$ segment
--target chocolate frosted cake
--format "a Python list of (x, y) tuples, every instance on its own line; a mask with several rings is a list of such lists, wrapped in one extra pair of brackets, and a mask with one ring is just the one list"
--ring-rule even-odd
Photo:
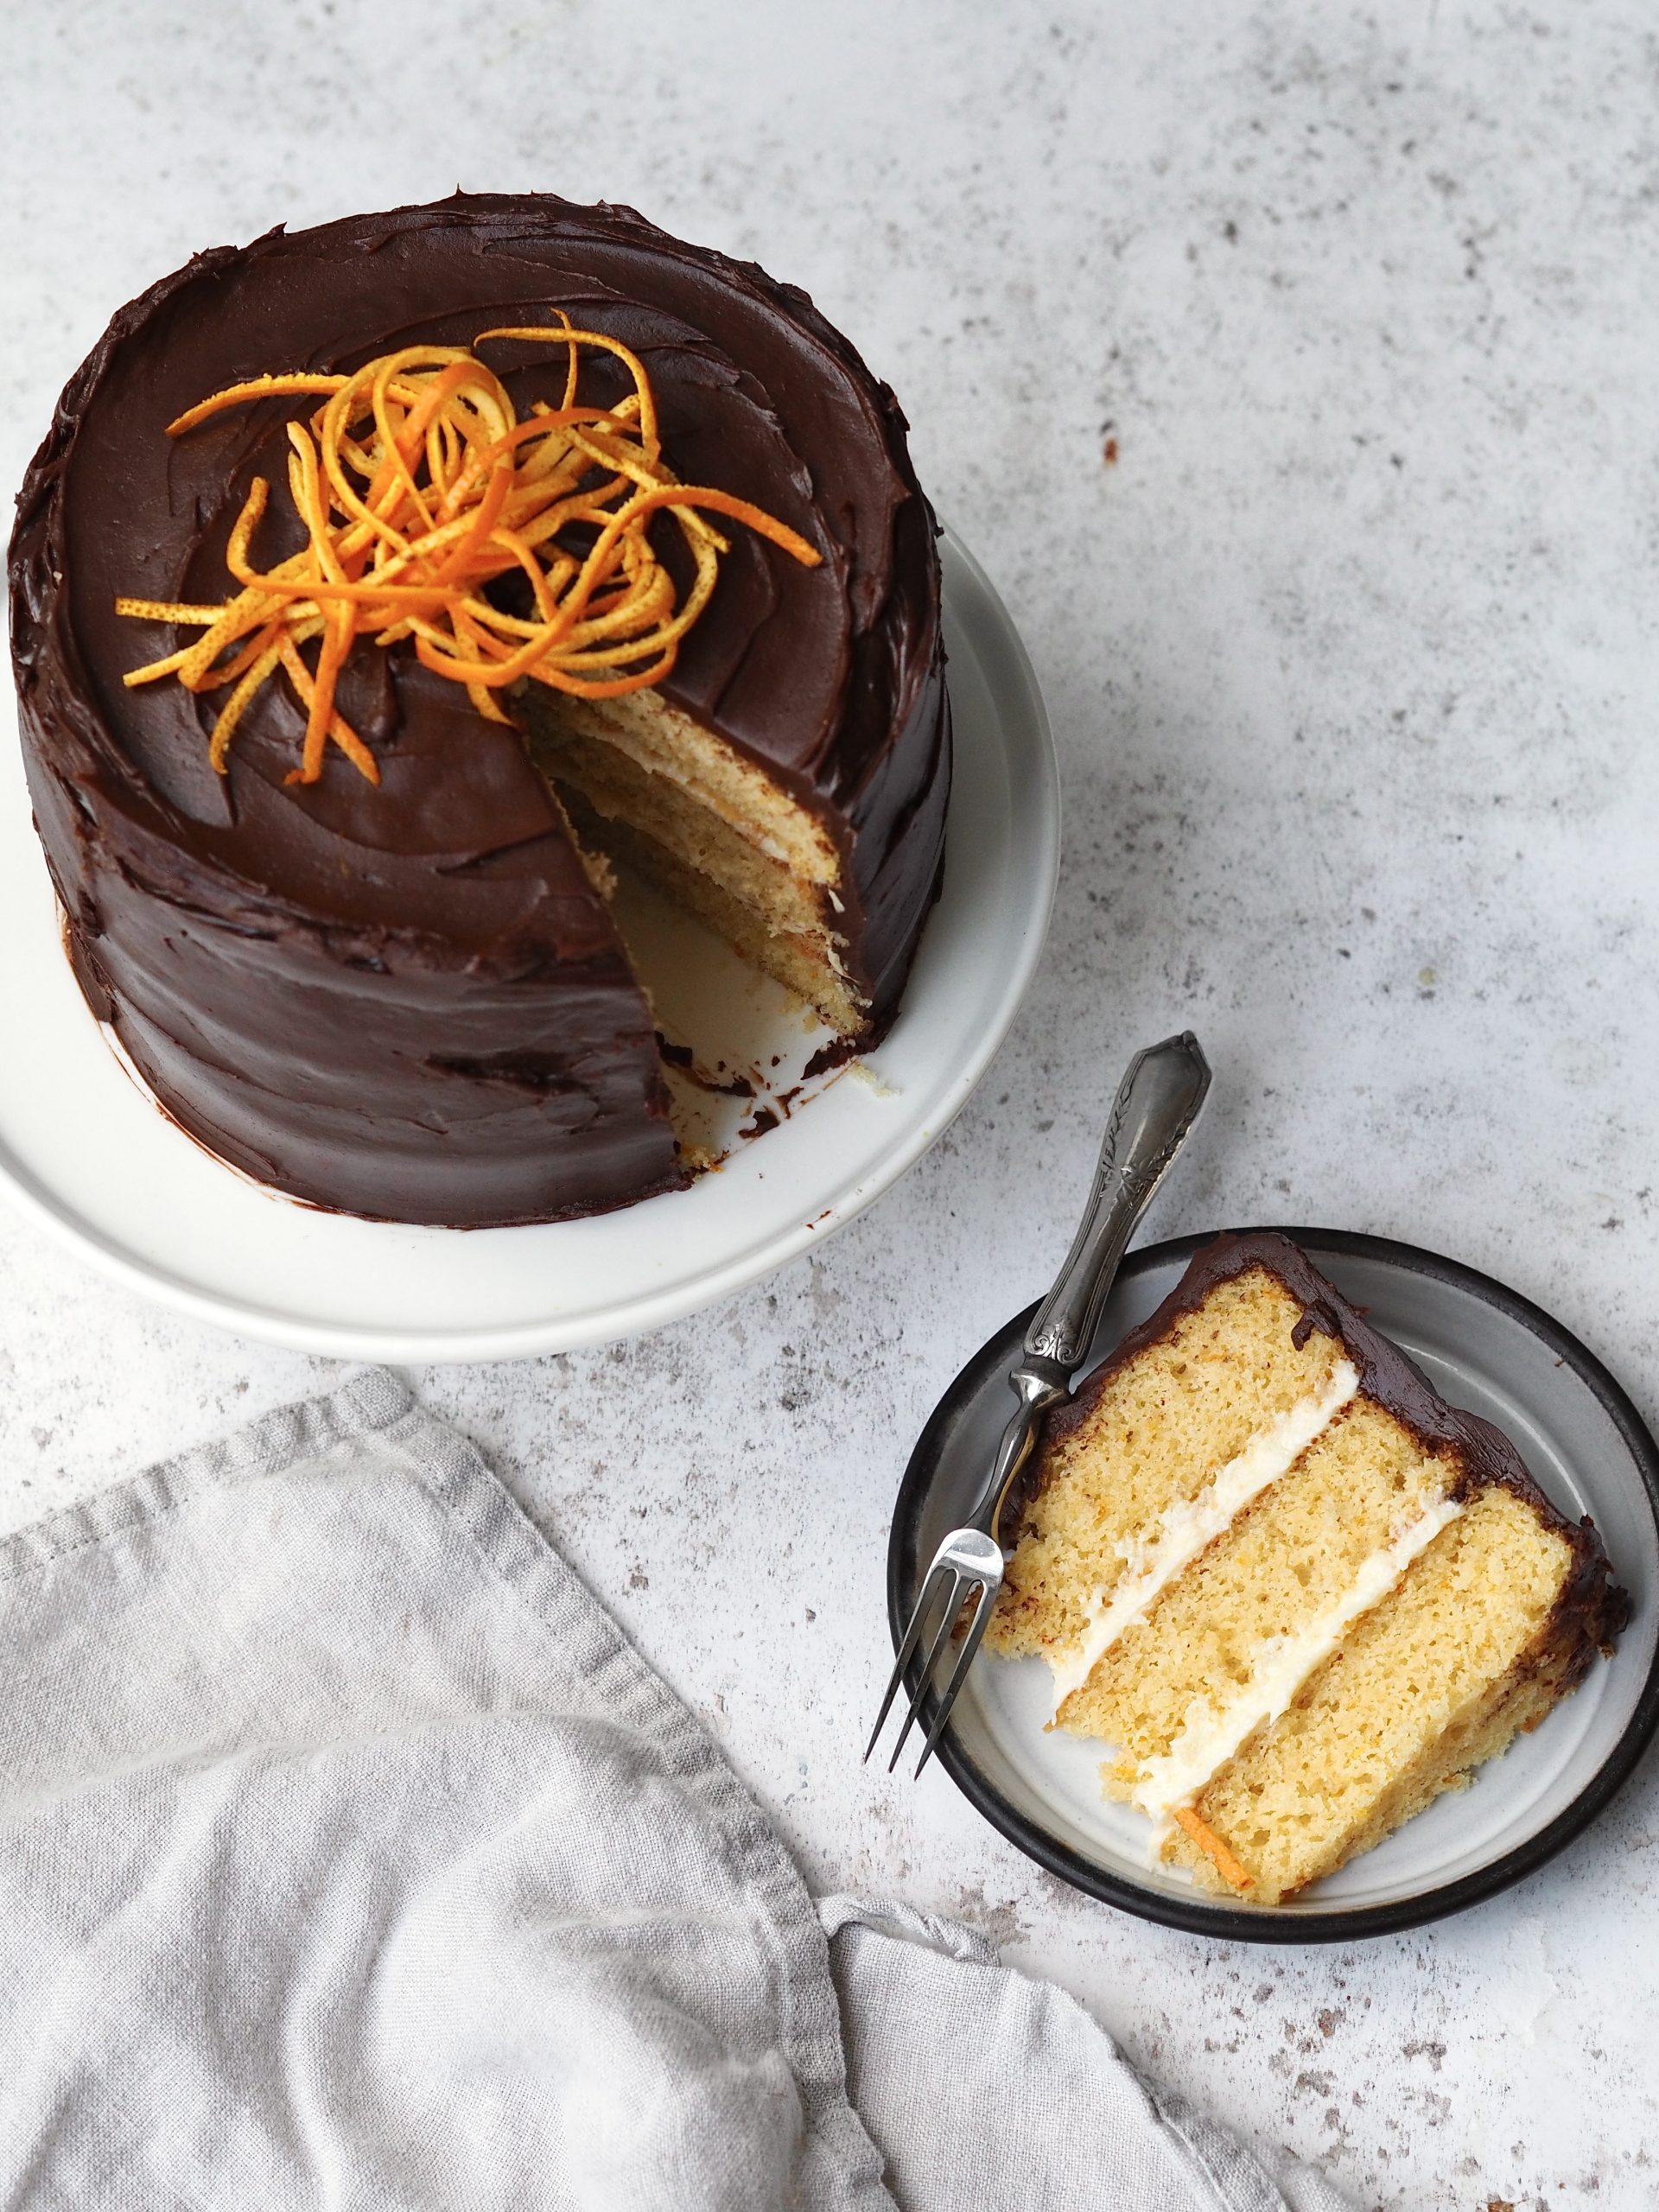
[(649, 1004), (609, 913), (607, 853), (634, 860), (859, 1045), (890, 1020), (939, 878), (950, 765), (934, 522), (910, 466), (898, 405), (803, 294), (615, 209), (540, 197), (463, 197), (203, 254), (122, 311), (71, 384), (23, 486), (11, 561), (14, 646), (29, 784), (82, 989), (168, 1112), (224, 1160), (307, 1201), (368, 1216), (464, 1226), (543, 1220), (623, 1205), (684, 1181)]
[(1286, 1238), (1262, 1233), (1219, 1238), (1197, 1253), (1178, 1287), (1053, 1418), (988, 1642), (1007, 1657), (1040, 1651), (1053, 1671), (1055, 1726), (1115, 1747), (1102, 1772), (1106, 1791), (1149, 1815), (1154, 1856), (1185, 1867), (1201, 1886), (1274, 1904), (1366, 1850), (1544, 1718), (1610, 1645), (1628, 1610), (1593, 1525), (1567, 1521), (1538, 1489), (1510, 1440), (1478, 1416), (1452, 1408)]

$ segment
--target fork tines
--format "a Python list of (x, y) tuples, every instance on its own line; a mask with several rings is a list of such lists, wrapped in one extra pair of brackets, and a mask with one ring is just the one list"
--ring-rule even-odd
[(915, 1772), (918, 1776), (928, 1762), (948, 1721), (954, 1701), (982, 1641), (1003, 1574), (1003, 1556), (999, 1544), (971, 1527), (951, 1531), (939, 1547), (910, 1616), (864, 1758), (868, 1762), (936, 1603), (938, 1606), (937, 1623), (917, 1673), (913, 1694), (888, 1765), (892, 1772), (932, 1683), (936, 1669), (956, 1630), (960, 1639), (943, 1689), (936, 1692), (934, 1710)]

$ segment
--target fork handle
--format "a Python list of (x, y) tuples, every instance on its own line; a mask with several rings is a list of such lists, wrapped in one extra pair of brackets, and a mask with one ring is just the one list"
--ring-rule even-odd
[(970, 1523), (996, 1539), (1002, 1510), (1034, 1451), (1043, 1412), (1067, 1394), (1071, 1376), (1085, 1356), (1131, 1235), (1198, 1113), (1211, 1083), (1211, 1070), (1194, 1034), (1187, 1030), (1136, 1053), (1122, 1081), (1109, 1119), (1088, 1202), (1067, 1257), (1028, 1328), (1020, 1358), (1007, 1376), (1020, 1402), (1010, 1419)]

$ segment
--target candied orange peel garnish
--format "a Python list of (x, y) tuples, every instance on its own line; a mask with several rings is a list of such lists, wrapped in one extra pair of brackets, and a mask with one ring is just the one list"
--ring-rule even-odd
[(1254, 1886), (1255, 1878), (1219, 1836), (1191, 1806), (1174, 1808), (1173, 1818), (1214, 1864), (1220, 1875), (1234, 1890), (1242, 1893)]
[[(465, 686), (480, 714), (506, 722), (499, 694), (524, 678), (582, 697), (608, 697), (655, 685), (672, 670), (680, 643), (708, 604), (728, 540), (705, 518), (711, 513), (743, 524), (809, 567), (823, 557), (803, 537), (760, 509), (720, 489), (681, 484), (663, 458), (654, 398), (643, 362), (619, 340), (574, 327), (562, 311), (556, 325), (486, 329), (469, 348), (416, 345), (385, 354), (348, 375), (269, 375), (232, 385), (204, 399), (168, 426), (177, 437), (224, 409), (297, 394), (322, 399), (308, 421), (289, 423), (288, 490), (308, 543), (269, 571), (251, 565), (251, 540), (270, 499), (269, 480), (256, 476), (229, 537), (226, 563), (241, 590), (219, 606), (118, 597), (118, 614), (199, 629), (196, 641), (124, 676), (128, 687), (173, 675), (196, 694), (230, 688), (211, 737), (209, 760), (223, 774), (237, 724), (260, 687), (281, 669), (308, 714), (302, 760), (289, 782), (315, 783), (332, 741), (372, 783), (380, 780), (372, 753), (334, 704), (339, 673), (359, 636), (386, 647), (407, 639), (425, 667)], [(561, 405), (538, 402), (522, 421), (505, 385), (474, 350), (491, 341), (560, 346), (568, 356)], [(577, 404), (582, 347), (607, 353), (626, 369), (633, 389), (607, 409)], [(650, 523), (665, 512), (680, 529), (695, 571), (683, 599), (651, 543)], [(529, 588), (523, 616), (493, 602), (486, 587), (515, 572)]]

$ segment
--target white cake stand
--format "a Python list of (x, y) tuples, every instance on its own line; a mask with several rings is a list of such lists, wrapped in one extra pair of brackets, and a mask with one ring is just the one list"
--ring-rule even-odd
[[(658, 994), (665, 1028), (696, 1047), (700, 1007), (714, 1006), (721, 1037), (742, 1030), (741, 1052), (779, 1123), (750, 1141), (738, 1133), (765, 1117), (748, 1102), (704, 1091), (706, 1137), (726, 1160), (689, 1189), (587, 1221), (464, 1232), (366, 1222), (299, 1206), (228, 1170), (166, 1119), (119, 1060), (85, 1006), (65, 959), (50, 883), (33, 830), (17, 744), (0, 733), (0, 931), (9, 949), (8, 1048), (0, 1059), (0, 1189), (57, 1238), (115, 1279), (203, 1319), (290, 1347), (331, 1355), (408, 1362), (494, 1359), (563, 1350), (649, 1331), (725, 1297), (822, 1241), (876, 1198), (937, 1140), (962, 1107), (1004, 1037), (1040, 952), (1057, 876), (1059, 807), (1055, 760), (1038, 686), (1015, 631), (983, 573), (959, 542), (944, 540), (945, 626), (957, 747), (944, 893), (927, 927), (899, 1019), (880, 1047), (816, 1089), (788, 1096), (817, 1039), (796, 1006), (708, 938), (690, 947), (703, 976), (698, 996), (677, 992), (671, 975)], [(665, 934), (645, 898), (624, 921), (638, 937)]]

